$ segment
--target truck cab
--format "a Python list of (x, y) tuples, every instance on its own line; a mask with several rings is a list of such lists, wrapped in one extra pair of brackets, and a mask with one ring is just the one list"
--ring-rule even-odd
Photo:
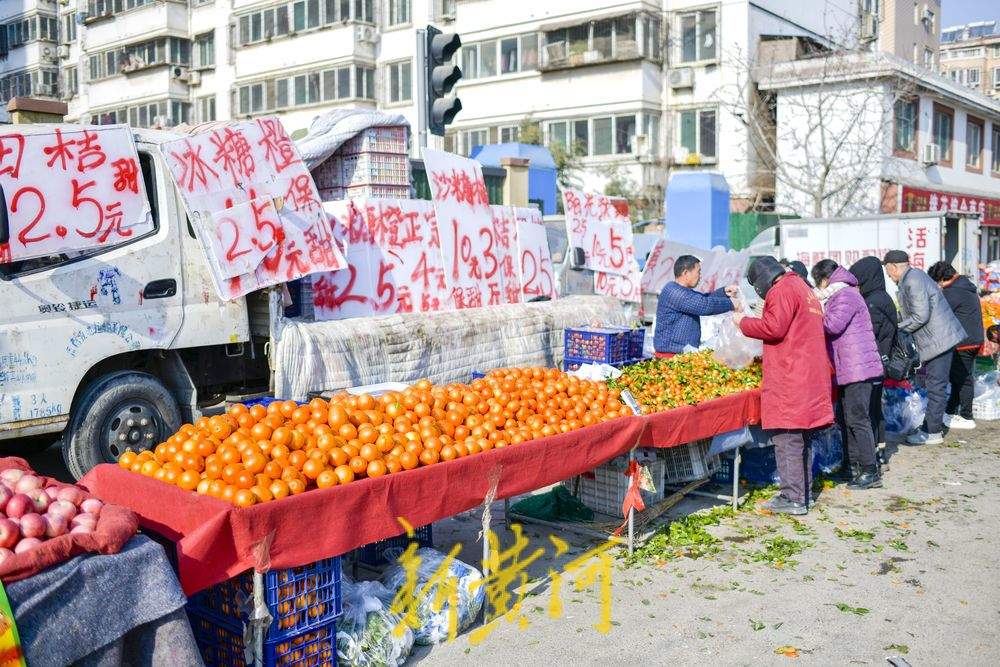
[[(64, 459), (71, 473), (78, 478), (97, 463), (113, 461), (127, 448), (150, 448), (166, 439), (183, 421), (197, 417), (199, 401), (217, 400), (230, 391), (267, 390), (268, 374), (263, 339), (253, 340), (249, 304), (267, 297), (256, 294), (229, 302), (221, 301), (213, 287), (207, 263), (163, 159), (159, 146), (178, 137), (168, 132), (133, 130), (143, 181), (154, 225), (151, 231), (108, 247), (13, 262), (0, 256), (0, 300), (5, 312), (0, 324), (0, 440), (10, 444), (22, 437), (60, 433)], [(24, 133), (54, 132), (54, 125), (17, 126)], [(0, 227), (6, 227), (7, 206), (3, 207)]]

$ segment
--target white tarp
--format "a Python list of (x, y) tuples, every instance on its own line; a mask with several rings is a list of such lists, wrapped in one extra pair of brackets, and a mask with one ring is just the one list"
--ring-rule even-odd
[(382, 126), (409, 126), (408, 120), (401, 114), (388, 114), (375, 111), (352, 109), (342, 109), (329, 112), (316, 117), (311, 124), (307, 134), (295, 142), (300, 155), (310, 171), (335, 153), (340, 146), (366, 128)]
[(387, 382), (412, 382), (425, 377), (440, 383), (470, 380), (473, 371), (487, 371), (497, 367), (534, 365), (551, 367), (560, 363), (563, 355), (563, 328), (593, 325), (625, 325), (628, 319), (626, 308), (611, 298), (590, 295), (568, 297), (548, 302), (503, 305), (449, 312), (404, 314), (320, 322), (284, 320), (278, 334), (275, 364), (275, 396), (303, 400), (309, 391), (330, 390)]

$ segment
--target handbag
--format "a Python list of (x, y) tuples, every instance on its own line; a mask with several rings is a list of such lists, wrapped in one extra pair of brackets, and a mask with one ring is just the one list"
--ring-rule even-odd
[(912, 378), (916, 370), (920, 365), (920, 357), (911, 335), (904, 331), (899, 331), (887, 358), (883, 358), (885, 377), (897, 381), (902, 381)]

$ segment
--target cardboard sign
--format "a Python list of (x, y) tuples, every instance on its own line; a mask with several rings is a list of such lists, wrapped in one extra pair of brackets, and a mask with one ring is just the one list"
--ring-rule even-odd
[(424, 148), (423, 155), (435, 208), (448, 285), (451, 290), (451, 297), (456, 308), (476, 307), (501, 303), (502, 286), (501, 263), (497, 255), (492, 216), (481, 168), (478, 162), (441, 151)]
[[(233, 299), (266, 286), (278, 284), (314, 273), (340, 270), (347, 262), (333, 239), (331, 226), (310, 174), (280, 122), (275, 118), (261, 118), (249, 121), (200, 125), (190, 136), (164, 144), (163, 152), (207, 256), (218, 292), (223, 299)], [(251, 271), (233, 276), (236, 267), (229, 247), (220, 255), (216, 241), (220, 233), (215, 224), (225, 219), (232, 220), (234, 228), (251, 235), (244, 248), (254, 248), (253, 241), (257, 240), (256, 250), (240, 256), (247, 265), (266, 248), (258, 265)], [(271, 200), (275, 219), (268, 219), (263, 200)], [(229, 209), (236, 209), (226, 218), (218, 214)], [(273, 206), (274, 202), (282, 202), (282, 207)], [(257, 205), (240, 206), (252, 202)]]
[(738, 283), (744, 277), (750, 258), (749, 251), (726, 251), (719, 248), (712, 250), (706, 250), (685, 244), (662, 239), (657, 241), (648, 258), (641, 277), (641, 292), (659, 294), (665, 285), (674, 279), (673, 268), (677, 258), (683, 255), (691, 255), (700, 258), (702, 267), (700, 284), (694, 289), (707, 293), (719, 288)]
[(584, 266), (589, 269), (628, 276), (634, 259), (634, 250), (631, 221), (620, 213), (613, 200), (607, 196), (563, 189), (563, 197), (569, 246), (583, 248), (586, 257)]
[(494, 253), (500, 266), (499, 272), (502, 292), (501, 303), (521, 303), (521, 288), (520, 269), (516, 266), (518, 230), (516, 210), (511, 206), (493, 205), (491, 209), (492, 221), (492, 230), (494, 242)]
[[(557, 295), (554, 272), (544, 224), (532, 222), (526, 218), (517, 222), (517, 241), (522, 301), (528, 301), (535, 297), (544, 296), (555, 298)], [(523, 211), (527, 209), (517, 209)]]
[(635, 303), (641, 303), (641, 273), (637, 263), (634, 259), (628, 275), (622, 275), (604, 272), (594, 272), (594, 290), (596, 294), (612, 297), (621, 301)]
[(314, 308), (316, 319), (334, 319), (409, 312), (429, 312), (449, 309), (449, 293), (447, 286), (433, 203), (420, 200), (366, 199), (359, 198), (350, 201), (325, 203), (328, 212), (340, 221), (335, 234), (346, 246), (347, 270), (320, 274), (313, 282)]
[(0, 182), (5, 196), (10, 230), (8, 247), (3, 249), (1, 261), (11, 261), (112, 246), (141, 236), (153, 230), (154, 226), (145, 190), (137, 151), (129, 127), (122, 125), (96, 126), (67, 126), (40, 133), (14, 131), (17, 126), (4, 126), (10, 131), (0, 130)]
[(220, 275), (227, 279), (254, 272), (263, 259), (275, 249), (278, 242), (281, 226), (277, 212), (271, 199), (257, 199), (213, 213), (207, 240), (213, 244), (213, 253), (220, 268)]

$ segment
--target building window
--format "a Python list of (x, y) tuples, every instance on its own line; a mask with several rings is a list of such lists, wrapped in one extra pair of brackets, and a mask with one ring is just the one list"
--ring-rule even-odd
[(612, 117), (602, 117), (592, 119), (592, 154), (596, 156), (603, 155), (608, 155), (613, 153), (613, 142)]
[(268, 8), (264, 10), (240, 16), (238, 22), (238, 43), (242, 45), (257, 43), (277, 37), (289, 35), (289, 13), (287, 4), (276, 7)]
[(933, 125), (932, 130), (933, 142), (939, 147), (941, 164), (948, 167), (952, 166), (952, 145), (954, 129), (954, 110), (935, 103), (933, 114)]
[(315, 28), (320, 25), (320, 0), (300, 0), (291, 4), (292, 12), (292, 26), (293, 30), (298, 31)]
[(355, 21), (374, 23), (374, 13), (373, 0), (354, 0), (354, 15), (353, 17)]
[(918, 123), (918, 111), (919, 101), (915, 99), (899, 99), (894, 106), (894, 154), (915, 159), (916, 155), (916, 146)]
[(410, 0), (388, 0), (388, 26), (396, 26), (410, 23), (411, 19), (411, 4)]
[(984, 125), (984, 121), (968, 116), (966, 126), (966, 166), (968, 170), (980, 173), (982, 172), (982, 160)]
[(991, 132), (991, 170), (996, 175), (1000, 175), (1000, 124), (993, 122)]
[(656, 113), (643, 114), (643, 134), (645, 137), (645, 146), (636, 148), (644, 148), (645, 153), (653, 155), (659, 155), (659, 135), (660, 115)]
[(634, 149), (636, 130), (636, 119), (634, 115), (628, 115), (615, 117), (615, 153), (620, 154), (626, 154), (633, 153)]
[(571, 150), (574, 155), (587, 155), (589, 151), (589, 139), (588, 120), (582, 119), (569, 121), (557, 121), (548, 123), (548, 143), (553, 144), (559, 144), (565, 149)]
[(519, 126), (515, 125), (511, 126), (503, 126), (499, 128), (500, 136), (500, 143), (510, 143), (517, 142), (519, 138)]
[(992, 85), (994, 89), (1000, 89), (1000, 66), (992, 69)]
[(411, 83), (411, 61), (407, 60), (396, 63), (393, 63), (386, 66), (387, 77), (387, 103), (393, 103), (408, 102), (412, 100)]
[(497, 45), (496, 41), (483, 42), (479, 44), (479, 58), (480, 56), (479, 71), (481, 77), (487, 77), (496, 76), (497, 72)]
[(196, 107), (197, 122), (210, 122), (216, 120), (216, 97), (213, 95), (195, 99)]
[(76, 40), (77, 34), (76, 13), (70, 13), (63, 17), (63, 28), (62, 43), (70, 43)]
[(534, 70), (538, 67), (539, 59), (539, 52), (538, 47), (539, 37), (536, 32), (520, 36), (519, 53), (519, 67), (521, 71), (527, 71)]
[[(643, 57), (659, 60), (659, 20), (643, 14), (631, 14), (613, 19), (594, 21), (575, 26), (545, 32), (544, 64), (550, 67), (561, 67)], [(644, 37), (655, 33), (656, 38), (650, 41)]]
[(924, 48), (924, 67), (928, 69), (934, 69), (934, 51), (928, 48)]
[(965, 81), (968, 86), (976, 88), (979, 87), (981, 80), (981, 70), (977, 68), (970, 68), (966, 70)]
[(515, 73), (519, 71), (519, 42), (517, 37), (513, 37), (500, 40), (500, 70), (501, 74)]
[(362, 67), (357, 67), (356, 72), (355, 97), (374, 100), (375, 99), (374, 80), (374, 69)]
[(680, 24), (679, 30), (681, 35), (681, 49), (680, 58), (681, 62), (691, 62), (703, 60), (714, 60), (717, 56), (717, 22), (715, 9), (682, 14), (679, 18)]
[(75, 96), (78, 92), (78, 70), (76, 66), (70, 66), (63, 69), (63, 89), (65, 96), (70, 98)]
[(474, 147), (486, 145), (489, 141), (489, 129), (477, 129), (460, 132), (459, 136), (461, 149), (465, 155), (470, 155)]
[(207, 68), (214, 67), (215, 63), (214, 42), (214, 32), (211, 32), (195, 36), (194, 45), (194, 56), (193, 65), (197, 68)]
[(704, 159), (715, 159), (717, 155), (717, 112), (713, 110), (687, 110), (680, 112), (679, 135), (679, 146), (687, 151), (688, 155), (696, 155)]

